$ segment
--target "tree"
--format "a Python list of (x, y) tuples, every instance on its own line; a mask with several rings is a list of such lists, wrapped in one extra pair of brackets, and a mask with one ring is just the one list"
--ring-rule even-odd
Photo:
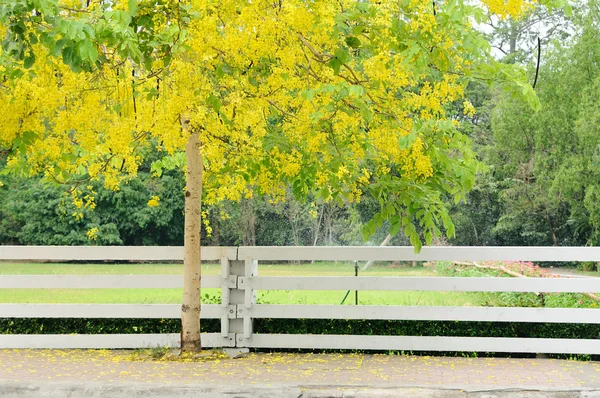
[[(597, 2), (591, 1), (581, 5), (581, 9), (576, 12), (571, 23), (571, 41), (555, 40), (548, 46), (540, 69), (537, 89), (542, 107), (541, 112), (533, 113), (525, 103), (499, 95), (492, 125), (496, 142), (488, 159), (495, 172), (495, 178), (501, 187), (504, 208), (503, 215), (495, 228), (498, 236), (505, 236), (501, 242), (510, 244), (521, 243), (538, 245), (598, 244), (598, 223), (595, 219), (597, 204), (595, 193), (597, 186), (597, 174), (595, 162), (595, 153), (598, 143), (596, 131), (597, 108), (596, 104), (597, 78), (600, 66), (600, 57), (597, 46), (600, 32), (597, 19), (598, 7)], [(531, 70), (532, 81), (535, 72)]]
[[(500, 2), (493, 0), (474, 5), (458, 1), (432, 3), (415, 0), (369, 3), (346, 0), (336, 2), (274, 1), (137, 1), (89, 2), (84, 9), (77, 8), (74, 1), (21, 0), (0, 8), (0, 20), (7, 34), (3, 54), (5, 77), (0, 97), (4, 120), (0, 142), (8, 154), (7, 170), (15, 173), (42, 174), (58, 183), (78, 184), (100, 178), (107, 188), (117, 189), (124, 181), (135, 176), (144, 156), (154, 147), (163, 150), (168, 164), (187, 168), (185, 248), (182, 350), (199, 350), (200, 205), (252, 197), (256, 194), (269, 195), (274, 201), (283, 200), (288, 186), (298, 199), (313, 193), (318, 201), (356, 202), (366, 193), (380, 202), (378, 213), (364, 227), (365, 238), (388, 220), (393, 235), (403, 229), (417, 250), (444, 230), (450, 237), (455, 231), (447, 210), (447, 198), (461, 199), (472, 186), (475, 163), (469, 140), (456, 129), (457, 125), (447, 114), (444, 106), (463, 97), (465, 86), (472, 78), (499, 83), (537, 103), (533, 92), (518, 67), (493, 62), (487, 41), (472, 26), (472, 20), (484, 21), (488, 9), (503, 16), (519, 16), (533, 5), (528, 1)], [(51, 57), (59, 53), (64, 65)], [(178, 154), (185, 150), (186, 164)], [(155, 166), (159, 173), (165, 160)]]

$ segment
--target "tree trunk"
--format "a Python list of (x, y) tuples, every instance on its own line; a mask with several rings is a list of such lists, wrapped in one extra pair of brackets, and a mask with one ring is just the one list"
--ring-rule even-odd
[[(184, 255), (184, 283), (181, 318), (182, 323), (181, 336), (181, 352), (197, 352), (201, 350), (200, 326), (200, 310), (201, 250), (201, 207), (202, 185), (203, 163), (198, 132), (191, 131), (186, 147), (187, 168), (186, 177), (185, 208)], [(189, 131), (189, 119), (182, 117), (182, 126), (185, 131)]]
[(243, 199), (240, 203), (242, 230), (242, 241), (244, 246), (256, 246), (256, 218), (254, 204), (253, 199)]
[(294, 246), (300, 246), (300, 239), (296, 221), (296, 214), (294, 206), (296, 202), (292, 203), (291, 200), (293, 200), (288, 197), (287, 208), (287, 213), (289, 222), (292, 229), (292, 233), (294, 244)]
[[(391, 234), (388, 234), (385, 239), (384, 239), (380, 245), (380, 247), (383, 247), (387, 245), (391, 239), (392, 238)], [(374, 260), (369, 260), (365, 265), (362, 270), (367, 270), (374, 262)], [(414, 264), (413, 265), (414, 267)]]
[[(509, 49), (509, 54), (514, 54), (517, 50), (517, 45), (518, 27), (516, 22), (511, 22), (510, 24), (510, 28)], [(514, 64), (514, 61), (510, 62)]]

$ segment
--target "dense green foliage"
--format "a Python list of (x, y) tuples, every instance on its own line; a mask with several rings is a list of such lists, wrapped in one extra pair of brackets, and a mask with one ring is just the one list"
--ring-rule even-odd
[[(435, 321), (337, 320), (303, 319), (294, 320), (286, 319), (260, 319), (255, 321), (255, 333), (286, 334), (332, 334), (431, 336), (524, 337), (549, 338), (580, 338), (595, 339), (600, 338), (600, 325), (550, 324), (479, 322)], [(19, 319), (1, 318), (0, 323), (0, 333), (7, 334), (68, 334), (72, 333), (93, 334), (106, 334), (179, 333), (180, 321), (176, 319), (72, 319), (68, 320), (47, 318), (31, 319)], [(220, 332), (220, 324), (218, 320), (204, 320), (202, 324), (203, 332)]]
[[(69, 193), (69, 187), (45, 182), (39, 179), (20, 179), (10, 176), (4, 178), (4, 186), (0, 188), (0, 244), (35, 245), (183, 245), (183, 173), (173, 171), (152, 178), (149, 168), (115, 192), (105, 189), (101, 183), (93, 183), (83, 190), (95, 197), (95, 210), (85, 206), (77, 209)], [(207, 209), (207, 216), (202, 230), (205, 245), (298, 245), (331, 244), (359, 245), (363, 243), (361, 236), (362, 221), (372, 217), (379, 207), (372, 201), (365, 201), (355, 206), (342, 208), (332, 203), (311, 204), (298, 202), (290, 195), (285, 202), (274, 203), (261, 199), (244, 199), (239, 203), (225, 202)], [(146, 204), (153, 195), (160, 196), (160, 205), (152, 208)], [(86, 234), (92, 228), (98, 228), (97, 240), (89, 240)], [(387, 232), (383, 230), (374, 236), (374, 242), (382, 241)], [(399, 243), (406, 243), (402, 237), (396, 237)]]
[[(182, 185), (181, 178), (166, 175), (159, 179), (151, 179), (148, 173), (141, 173), (139, 178), (131, 181), (117, 192), (111, 192), (94, 185), (96, 208), (77, 208), (64, 187), (46, 183), (40, 180), (20, 180), (12, 178), (6, 181), (0, 201), (0, 241), (6, 244), (45, 245), (83, 245), (87, 244), (112, 245), (180, 245), (183, 239), (183, 228), (172, 227), (183, 224), (183, 197), (180, 193)], [(147, 206), (148, 197), (160, 193), (164, 205), (160, 209)], [(92, 228), (98, 228), (98, 238), (94, 241), (89, 241), (86, 232)], [(82, 216), (76, 217), (79, 212)]]
[[(532, 16), (544, 20), (541, 30), (558, 33), (540, 47), (542, 61), (539, 67), (536, 90), (542, 106), (537, 113), (526, 103), (512, 96), (493, 91), (482, 85), (472, 88), (478, 112), (477, 118), (468, 123), (478, 154), (489, 171), (479, 175), (475, 189), (470, 193), (468, 202), (455, 207), (454, 217), (457, 224), (457, 237), (453, 243), (483, 245), (598, 245), (600, 224), (598, 199), (598, 150), (600, 143), (597, 100), (599, 91), (600, 61), (598, 6), (593, 0), (578, 10), (570, 21), (560, 17)], [(523, 52), (516, 44), (512, 53), (505, 55), (526, 63), (533, 81), (536, 74), (535, 54)], [(505, 26), (505, 31), (499, 30), (497, 34), (504, 34), (504, 42), (516, 39)], [(531, 31), (535, 24), (524, 21), (520, 24)], [(520, 33), (521, 28), (513, 26)]]

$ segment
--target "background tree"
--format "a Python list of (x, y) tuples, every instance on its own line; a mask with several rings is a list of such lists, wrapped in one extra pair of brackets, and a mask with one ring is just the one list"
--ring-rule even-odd
[[(531, 244), (565, 244), (590, 243), (596, 227), (589, 217), (595, 206), (592, 198), (596, 183), (594, 159), (594, 151), (598, 144), (594, 129), (594, 109), (590, 106), (589, 93), (594, 92), (600, 60), (596, 43), (599, 38), (595, 12), (589, 12), (585, 18), (577, 23), (573, 38), (573, 44), (554, 42), (548, 52), (540, 73), (538, 89), (542, 110), (535, 114), (523, 103), (512, 98), (501, 98), (494, 112), (493, 128), (496, 144), (491, 160), (498, 180), (505, 181), (503, 192), (506, 209), (496, 228), (506, 230), (520, 230), (518, 236)], [(582, 241), (583, 235), (573, 229), (576, 225), (580, 232), (587, 230), (587, 237)]]

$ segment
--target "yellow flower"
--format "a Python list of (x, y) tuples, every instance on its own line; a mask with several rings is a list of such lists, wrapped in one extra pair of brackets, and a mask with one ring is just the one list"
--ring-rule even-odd
[(148, 201), (147, 205), (150, 207), (157, 207), (159, 206), (160, 198), (157, 196), (152, 196), (152, 198)]
[(463, 102), (463, 113), (471, 117), (474, 116), (474, 115), (476, 111), (474, 107), (470, 101), (467, 100)]
[(87, 233), (86, 233), (89, 240), (97, 240), (97, 234), (99, 229), (96, 227), (94, 227), (89, 230), (88, 229)]

